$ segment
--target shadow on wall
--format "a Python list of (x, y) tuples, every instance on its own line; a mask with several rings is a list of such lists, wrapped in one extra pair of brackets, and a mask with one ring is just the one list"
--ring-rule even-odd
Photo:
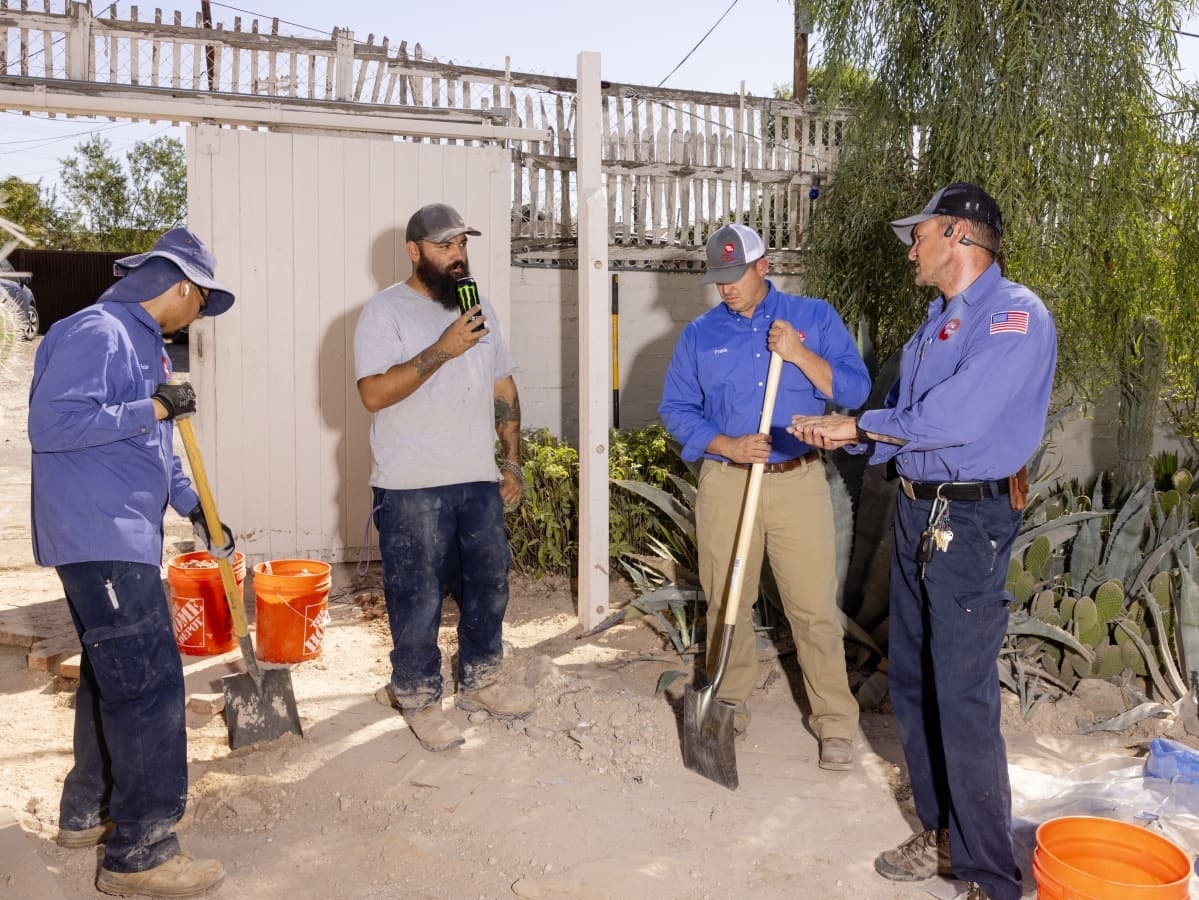
[(637, 273), (640, 278), (622, 278), (620, 283), (621, 345), (638, 342), (625, 372), (621, 371), (619, 426), (623, 429), (635, 429), (658, 423), (660, 419), (658, 412), (665, 375), (679, 336), (687, 324), (716, 305), (720, 300), (714, 288), (700, 284), (694, 273), (656, 273), (650, 278), (647, 273)]
[[(361, 403), (356, 386), (353, 345), (358, 316), (370, 297), (364, 295), (348, 312), (329, 322), (322, 336), (318, 364), (319, 407), (326, 428), (335, 435), (336, 483), (334, 494), (337, 498), (338, 544), (346, 548), (346, 560), (354, 561), (371, 552), (377, 559), (377, 545), (368, 519), (371, 502), (369, 481), (371, 462), (369, 446), (370, 415)], [(371, 246), (371, 279), (376, 293), (408, 277), (411, 270), (401, 230), (390, 228), (379, 234)]]

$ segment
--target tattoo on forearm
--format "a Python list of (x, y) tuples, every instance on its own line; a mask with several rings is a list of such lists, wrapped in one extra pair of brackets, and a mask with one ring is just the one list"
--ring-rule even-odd
[(408, 361), (416, 370), (421, 378), (428, 377), (452, 357), (444, 351), (427, 348)]
[(519, 399), (512, 402), (500, 397), (496, 397), (494, 402), (495, 422), (498, 431), (506, 426), (515, 426), (519, 432), (520, 418)]

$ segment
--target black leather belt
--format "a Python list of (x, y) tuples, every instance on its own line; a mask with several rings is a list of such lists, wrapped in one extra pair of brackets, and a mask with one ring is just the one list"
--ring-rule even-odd
[[(820, 452), (816, 449), (812, 449), (806, 454), (802, 456), (776, 463), (768, 463), (764, 465), (764, 474), (778, 474), (787, 472), (820, 459)], [(739, 469), (748, 470), (752, 469), (752, 464), (746, 464), (729, 462), (728, 465)]]
[(1010, 491), (1009, 479), (999, 480), (957, 482), (913, 482), (901, 476), (901, 487), (907, 498), (915, 500), (933, 500), (939, 496), (943, 499), (953, 501), (975, 501), (1008, 495)]

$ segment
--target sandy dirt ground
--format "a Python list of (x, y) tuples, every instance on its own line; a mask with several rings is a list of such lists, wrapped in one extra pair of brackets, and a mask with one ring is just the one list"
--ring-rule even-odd
[[(525, 722), (509, 723), (453, 709), (448, 714), (466, 731), (466, 746), (436, 755), (422, 750), (400, 716), (373, 698), (388, 676), (388, 639), (376, 565), (364, 577), (341, 565), (335, 569), (322, 655), (291, 669), (304, 734), (230, 751), (224, 716), (189, 712), (190, 794), (179, 836), (187, 852), (223, 861), (228, 879), (211, 897), (478, 898), (878, 898), (954, 897), (963, 886), (947, 880), (905, 886), (884, 881), (871, 869), (874, 855), (906, 838), (915, 823), (892, 719), (885, 711), (864, 713), (853, 771), (830, 773), (816, 767), (818, 747), (793, 686), (797, 681), (793, 655), (767, 648), (749, 738), (736, 747), (741, 786), (732, 792), (685, 769), (681, 763), (678, 682), (665, 697), (654, 696), (660, 674), (683, 666), (645, 622), (621, 625), (582, 640), (568, 580), (514, 577), (505, 638), (511, 649), (504, 676), (528, 684), (538, 700), (536, 713)], [(93, 898), (99, 852), (61, 849), (53, 842), (61, 783), (71, 763), (73, 680), (29, 667), (26, 647), (0, 643), (0, 897)], [(0, 618), (68, 632), (70, 619), (56, 575), (33, 564), (28, 527), (29, 461), (23, 418), (34, 344), (21, 344), (0, 369)], [(1075, 711), (1046, 709), (1026, 723), (1010, 696), (1005, 720), (1010, 745), (1048, 770), (1142, 749), (1147, 735), (1072, 736)], [(189, 694), (220, 694), (219, 677), (239, 669), (237, 652), (215, 657), (184, 657)], [(171, 515), (166, 557), (192, 549), (189, 526)], [(454, 642), (455, 612), (449, 607), (441, 637), (448, 665)], [(613, 601), (628, 600), (628, 586), (615, 583)], [(1036, 893), (1029, 867), (1025, 896)]]

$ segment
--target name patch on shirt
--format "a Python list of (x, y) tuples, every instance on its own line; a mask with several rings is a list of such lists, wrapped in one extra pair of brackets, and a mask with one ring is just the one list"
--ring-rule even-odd
[(1012, 332), (1026, 335), (1028, 327), (1028, 313), (1024, 311), (1005, 311), (991, 315), (989, 333), (992, 334)]

